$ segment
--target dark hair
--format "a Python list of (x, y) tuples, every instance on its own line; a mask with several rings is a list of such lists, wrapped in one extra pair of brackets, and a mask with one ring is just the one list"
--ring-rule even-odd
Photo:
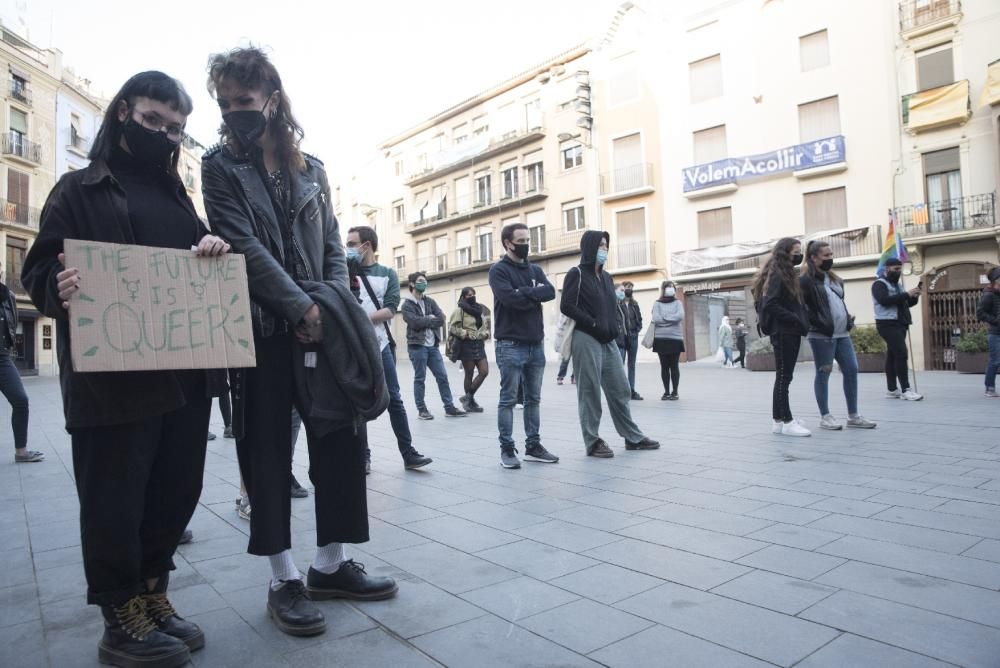
[(475, 292), (475, 289), (471, 287), (463, 287), (460, 292), (460, 301), (465, 299), (470, 293)]
[(348, 234), (357, 233), (362, 244), (363, 243), (369, 243), (373, 252), (378, 251), (378, 237), (376, 232), (371, 226), (355, 226), (348, 229)]
[(661, 293), (668, 287), (676, 287), (675, 283), (671, 280), (665, 280), (661, 283), (661, 287), (660, 289)]
[(743, 318), (737, 317), (735, 322), (737, 323), (735, 324), (741, 324), (744, 322)]
[(624, 281), (623, 281), (621, 285), (624, 286), (630, 286), (634, 287), (634, 283), (631, 281), (626, 281), (628, 280)]
[(902, 266), (903, 262), (898, 258), (892, 257), (885, 262), (885, 266)]
[(426, 279), (426, 272), (422, 271), (417, 271), (419, 272), (414, 272), (408, 275), (408, 282), (411, 287), (418, 279), (422, 277)]
[[(831, 247), (829, 243), (823, 240), (812, 240), (807, 245), (805, 256), (805, 261), (803, 264), (802, 273), (816, 279), (819, 272), (811, 260), (820, 253), (825, 248)], [(843, 280), (831, 270), (825, 272), (831, 281), (839, 284), (843, 284)]]
[(800, 239), (785, 237), (778, 241), (767, 260), (757, 273), (752, 283), (752, 292), (755, 302), (760, 301), (773, 280), (781, 281), (785, 289), (794, 299), (799, 300), (800, 290), (796, 270), (791, 258), (791, 249), (796, 245), (801, 245)]
[[(305, 133), (293, 115), (289, 98), (283, 87), (279, 73), (262, 49), (252, 46), (242, 48), (236, 48), (224, 53), (213, 54), (209, 57), (207, 89), (213, 97), (224, 81), (229, 81), (246, 90), (260, 90), (267, 96), (279, 91), (277, 110), (267, 121), (277, 145), (277, 153), (281, 162), (299, 170), (305, 171), (305, 163), (299, 145)], [(226, 124), (222, 123), (219, 132), (224, 141), (245, 150), (249, 148), (241, 146)]]
[(514, 232), (517, 230), (528, 230), (529, 228), (526, 224), (518, 222), (519, 223), (512, 223), (504, 226), (501, 231), (501, 244), (503, 247), (503, 242), (508, 241), (513, 241)]
[[(117, 119), (120, 105), (123, 101), (129, 108), (129, 114), (136, 98), (145, 97), (168, 105), (186, 117), (194, 110), (192, 100), (179, 81), (159, 71), (146, 71), (137, 74), (128, 79), (108, 105), (103, 119), (88, 155), (89, 160), (101, 160), (107, 162), (112, 156), (116, 147), (120, 145), (123, 123)], [(176, 174), (180, 151), (180, 143), (177, 148), (170, 153), (169, 169)]]

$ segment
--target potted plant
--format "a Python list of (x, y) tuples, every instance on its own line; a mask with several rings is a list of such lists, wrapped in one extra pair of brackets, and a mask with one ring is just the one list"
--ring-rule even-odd
[(956, 370), (961, 373), (973, 373), (980, 374), (984, 373), (988, 362), (989, 352), (987, 330), (983, 328), (978, 328), (964, 332), (957, 344), (955, 360)]
[(885, 357), (886, 345), (874, 326), (870, 325), (855, 326), (851, 331), (850, 335), (857, 359), (859, 372), (883, 372), (885, 368)]
[(774, 350), (769, 338), (760, 338), (751, 342), (748, 347), (746, 363), (747, 368), (751, 371), (776, 371), (776, 364), (774, 354)]

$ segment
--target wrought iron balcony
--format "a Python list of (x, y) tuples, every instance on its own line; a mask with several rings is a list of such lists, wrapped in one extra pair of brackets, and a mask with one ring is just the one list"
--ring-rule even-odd
[(0, 142), (0, 151), (5, 155), (14, 157), (30, 163), (39, 164), (42, 162), (42, 158), (41, 145), (26, 139), (23, 135), (17, 132), (12, 131), (2, 134), (2, 142)]
[(897, 223), (905, 240), (916, 237), (962, 231), (972, 231), (990, 229), (997, 225), (996, 210), (996, 193), (987, 193), (940, 201), (899, 207), (895, 209)]
[(70, 138), (69, 147), (79, 154), (86, 154), (89, 152), (91, 143), (89, 139), (83, 137), (75, 127), (71, 126), (70, 129)]
[(961, 0), (902, 0), (899, 5), (900, 32), (907, 36), (913, 33), (919, 33), (928, 28), (935, 27), (939, 24), (946, 25), (953, 21), (957, 21), (961, 14)]
[(32, 93), (30, 85), (26, 81), (12, 76), (9, 81), (9, 97), (27, 106), (32, 106)]
[(508, 210), (547, 197), (547, 191), (545, 187), (546, 176), (543, 172), (541, 178), (532, 184), (522, 180), (517, 189), (505, 189), (503, 184), (493, 185), (489, 188), (480, 189), (474, 187), (472, 191), (457, 197), (447, 196), (436, 204), (431, 198), (422, 209), (415, 209), (406, 227), (408, 233), (420, 232), (492, 214), (502, 210)]
[(4, 199), (0, 199), (0, 221), (9, 224), (14, 224), (21, 225), (35, 229), (39, 227), (41, 209), (20, 204)]

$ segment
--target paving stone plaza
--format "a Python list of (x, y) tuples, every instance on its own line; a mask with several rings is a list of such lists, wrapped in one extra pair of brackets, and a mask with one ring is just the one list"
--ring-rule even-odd
[[(608, 461), (587, 458), (581, 440), (573, 385), (557, 386), (550, 362), (542, 397), (542, 440), (562, 461), (554, 465), (525, 462), (521, 470), (500, 469), (496, 436), (497, 370), (477, 397), (487, 412), (460, 419), (445, 419), (441, 405), (429, 400), (435, 421), (414, 420), (410, 367), (402, 362), (400, 372), (417, 448), (435, 460), (425, 471), (403, 471), (386, 416), (370, 427), (374, 469), (368, 480), (372, 541), (348, 552), (374, 574), (391, 575), (400, 582), (396, 599), (370, 603), (322, 602), (329, 631), (314, 638), (292, 638), (275, 629), (264, 608), (268, 562), (245, 553), (249, 526), (233, 510), (239, 484), (234, 441), (221, 439), (221, 418), (215, 409), (202, 500), (193, 520), (194, 542), (179, 549), (170, 593), (177, 610), (203, 627), (208, 645), (192, 655), (196, 666), (470, 666), (803, 666), (1000, 666), (1000, 401), (982, 398), (982, 377), (941, 372), (918, 374), (921, 403), (885, 399), (882, 375), (861, 374), (861, 411), (880, 425), (873, 431), (820, 432), (812, 390), (812, 365), (799, 364), (792, 387), (794, 412), (815, 432), (810, 439), (770, 434), (771, 375), (695, 364), (683, 366), (679, 402), (660, 402), (659, 368), (640, 364), (637, 389), (647, 400), (631, 404), (636, 422), (663, 446), (658, 451), (626, 452), (605, 414), (602, 434), (617, 455)], [(99, 610), (86, 606), (69, 438), (63, 428), (58, 382), (50, 377), (25, 380), (31, 400), (30, 446), (48, 453), (45, 463), (14, 465), (8, 428), (0, 435), (9, 455), (0, 466), (0, 667), (96, 666), (101, 624)], [(293, 545), (299, 569), (307, 570), (315, 548), (313, 499), (293, 499)], [(306, 487), (308, 462), (302, 435), (294, 472)], [(837, 376), (831, 383), (831, 407), (843, 417), (843, 400)], [(453, 390), (460, 387), (458, 367), (449, 366)], [(0, 416), (6, 425), (10, 408), (3, 402)], [(523, 439), (518, 412), (514, 435)]]

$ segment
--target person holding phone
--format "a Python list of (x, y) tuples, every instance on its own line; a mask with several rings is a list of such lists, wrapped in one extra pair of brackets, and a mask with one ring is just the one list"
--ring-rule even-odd
[(884, 274), (872, 284), (871, 291), (877, 331), (886, 343), (887, 347), (885, 367), (887, 386), (887, 397), (912, 401), (919, 401), (923, 399), (922, 395), (910, 389), (908, 370), (908, 353), (906, 343), (908, 329), (912, 322), (911, 308), (917, 305), (922, 288), (922, 282), (918, 283), (917, 287), (907, 290), (901, 285), (902, 261), (896, 258), (891, 258), (885, 262)]

